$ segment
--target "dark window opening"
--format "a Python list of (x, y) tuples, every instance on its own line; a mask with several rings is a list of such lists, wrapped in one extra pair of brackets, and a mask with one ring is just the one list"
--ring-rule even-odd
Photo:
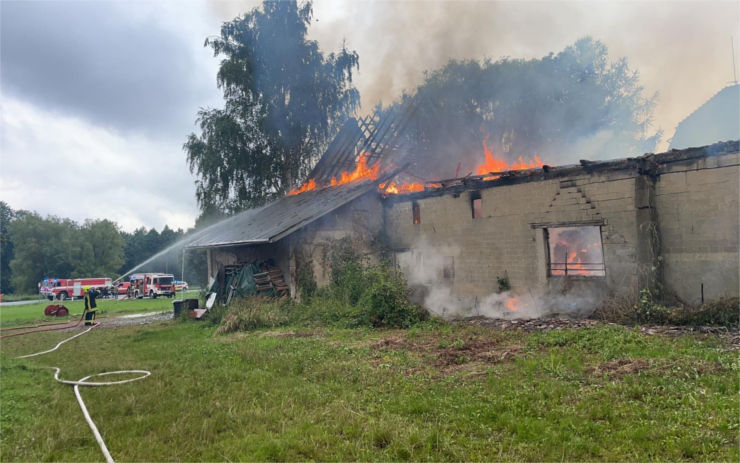
[(548, 272), (550, 276), (571, 276), (576, 275), (590, 277), (605, 277), (605, 268), (602, 245), (601, 230), (599, 226), (582, 226), (580, 227), (554, 227), (545, 230), (548, 246)]
[(482, 200), (480, 192), (472, 192), (471, 195), (472, 219), (478, 219), (483, 217), (482, 210)]
[(443, 279), (450, 280), (454, 279), (455, 274), (454, 263), (454, 257), (450, 256), (443, 257)]
[(412, 206), (413, 220), (413, 224), (419, 224), (421, 223), (420, 214), (420, 208), (418, 203), (413, 203)]

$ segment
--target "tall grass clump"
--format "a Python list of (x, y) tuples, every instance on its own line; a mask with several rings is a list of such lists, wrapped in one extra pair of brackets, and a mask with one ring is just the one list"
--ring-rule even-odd
[(225, 334), (237, 331), (245, 331), (263, 328), (270, 328), (284, 325), (289, 322), (289, 303), (284, 299), (276, 299), (259, 296), (253, 296), (246, 298), (242, 298), (236, 299), (229, 304), (222, 316), (215, 334)]

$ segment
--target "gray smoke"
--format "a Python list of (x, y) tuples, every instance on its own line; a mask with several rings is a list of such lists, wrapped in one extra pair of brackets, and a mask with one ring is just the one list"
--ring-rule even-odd
[[(497, 59), (504, 57), (527, 59), (538, 58), (560, 50), (584, 36), (591, 36), (605, 43), (614, 57), (627, 57), (631, 67), (638, 70), (647, 94), (660, 92), (653, 127), (664, 127), (668, 139), (679, 122), (733, 79), (730, 37), (735, 35), (735, 49), (740, 48), (739, 30), (740, 3), (731, 1), (637, 2), (608, 1), (592, 2), (495, 2), (428, 0), (422, 1), (334, 1), (318, 0), (313, 4), (317, 20), (309, 32), (326, 50), (336, 49), (343, 39), (361, 55), (361, 71), (357, 83), (362, 94), (363, 108), (369, 112), (378, 101), (389, 105), (404, 91), (410, 92), (422, 82), (425, 72), (441, 67), (450, 59)], [(667, 149), (666, 139), (656, 149)]]
[[(524, 60), (537, 59), (562, 50), (582, 37), (589, 36), (604, 43), (609, 49), (610, 61), (626, 57), (632, 70), (638, 70), (646, 98), (659, 91), (653, 120), (642, 124), (645, 135), (650, 136), (662, 127), (667, 131), (657, 145), (621, 148), (614, 141), (616, 133), (600, 128), (567, 140), (567, 146), (552, 145), (553, 156), (542, 161), (554, 165), (576, 162), (580, 159), (600, 159), (633, 155), (664, 149), (677, 123), (723, 87), (732, 77), (732, 60), (729, 43), (731, 34), (737, 34), (740, 5), (736, 2), (535, 2), (494, 2), (430, 0), (418, 2), (379, 1), (370, 2), (315, 0), (313, 6), (315, 19), (309, 30), (309, 37), (318, 41), (320, 47), (327, 51), (337, 50), (345, 40), (348, 47), (359, 52), (361, 68), (355, 81), (361, 93), (364, 113), (370, 113), (377, 103), (392, 104), (405, 92), (413, 93), (429, 72), (439, 69), (451, 60), (496, 61), (505, 57)], [(221, 19), (228, 20), (259, 5), (258, 1), (213, 1), (213, 9)], [(480, 141), (484, 138), (477, 127), (471, 127), (472, 133), (456, 133), (453, 137), (459, 142), (457, 155), (463, 157), (472, 152), (481, 157)], [(439, 177), (452, 176), (457, 170), (457, 162), (440, 167)], [(440, 146), (441, 158), (450, 158), (453, 146)], [(461, 165), (460, 176), (471, 172), (472, 158)], [(529, 159), (535, 153), (513, 153)]]

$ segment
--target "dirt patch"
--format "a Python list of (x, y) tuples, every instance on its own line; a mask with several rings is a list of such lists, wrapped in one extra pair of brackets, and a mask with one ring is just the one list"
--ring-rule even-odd
[(370, 345), (372, 349), (389, 350), (410, 349), (416, 346), (418, 351), (418, 347), (429, 344), (428, 342), (412, 342), (407, 339), (401, 334), (394, 334), (390, 336), (379, 340)]
[(290, 330), (291, 331), (269, 331), (261, 333), (260, 336), (265, 337), (288, 338), (303, 338), (314, 337), (323, 333), (316, 331), (300, 331), (298, 332)]
[[(444, 374), (448, 375), (463, 370), (470, 370), (483, 365), (491, 365), (509, 361), (521, 354), (522, 349), (519, 345), (506, 344), (498, 339), (490, 339), (478, 337), (471, 337), (451, 341), (437, 338), (423, 339), (408, 339), (399, 334), (379, 340), (370, 346), (372, 350), (376, 350), (381, 352), (399, 350), (415, 353), (422, 357), (431, 358), (430, 364), (434, 366)], [(420, 373), (416, 370), (410, 370), (409, 374)]]
[(607, 324), (597, 320), (558, 318), (516, 319), (512, 320), (494, 319), (479, 316), (455, 320), (455, 322), (488, 327), (495, 328), (502, 331), (519, 330), (528, 332), (537, 331), (547, 331), (568, 328), (575, 328), (588, 327)]
[(439, 367), (444, 368), (460, 365), (473, 362), (478, 362), (488, 364), (497, 364), (513, 358), (520, 353), (521, 348), (517, 346), (502, 347), (500, 341), (473, 338), (462, 342), (453, 342), (450, 346), (435, 349), (436, 358), (435, 365)]
[(620, 379), (628, 375), (633, 375), (649, 368), (650, 368), (650, 363), (643, 359), (618, 359), (603, 363), (587, 368), (587, 373), (594, 376), (600, 376), (607, 375), (612, 378), (616, 379)]
[(621, 379), (629, 375), (637, 374), (648, 370), (652, 373), (665, 376), (676, 375), (684, 375), (690, 371), (698, 375), (715, 374), (722, 369), (720, 364), (697, 359), (689, 365), (685, 365), (678, 362), (665, 359), (656, 359), (649, 361), (642, 359), (617, 359), (598, 364), (587, 368), (586, 371), (590, 376), (599, 377), (606, 375), (611, 379)]

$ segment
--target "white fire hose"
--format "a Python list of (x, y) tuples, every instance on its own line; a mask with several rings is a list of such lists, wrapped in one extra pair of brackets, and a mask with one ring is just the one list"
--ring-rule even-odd
[[(61, 383), (74, 386), (75, 395), (85, 418), (94, 435), (95, 438), (108, 463), (115, 463), (107, 448), (104, 441), (97, 428), (94, 422), (90, 416), (79, 391), (79, 386), (107, 386), (123, 384), (143, 379), (151, 375), (150, 371), (144, 370), (122, 370), (95, 374), (84, 377), (77, 381), (64, 380), (59, 378), (60, 368), (56, 367), (49, 367), (55, 370), (54, 379)], [(46, 354), (55, 351), (63, 344), (90, 331), (98, 325), (97, 323), (86, 330), (59, 342), (54, 348), (44, 351), (17, 357), (18, 358), (27, 358)], [(140, 376), (119, 381), (93, 382), (87, 380), (93, 377), (113, 375), (117, 374), (140, 374)]]

